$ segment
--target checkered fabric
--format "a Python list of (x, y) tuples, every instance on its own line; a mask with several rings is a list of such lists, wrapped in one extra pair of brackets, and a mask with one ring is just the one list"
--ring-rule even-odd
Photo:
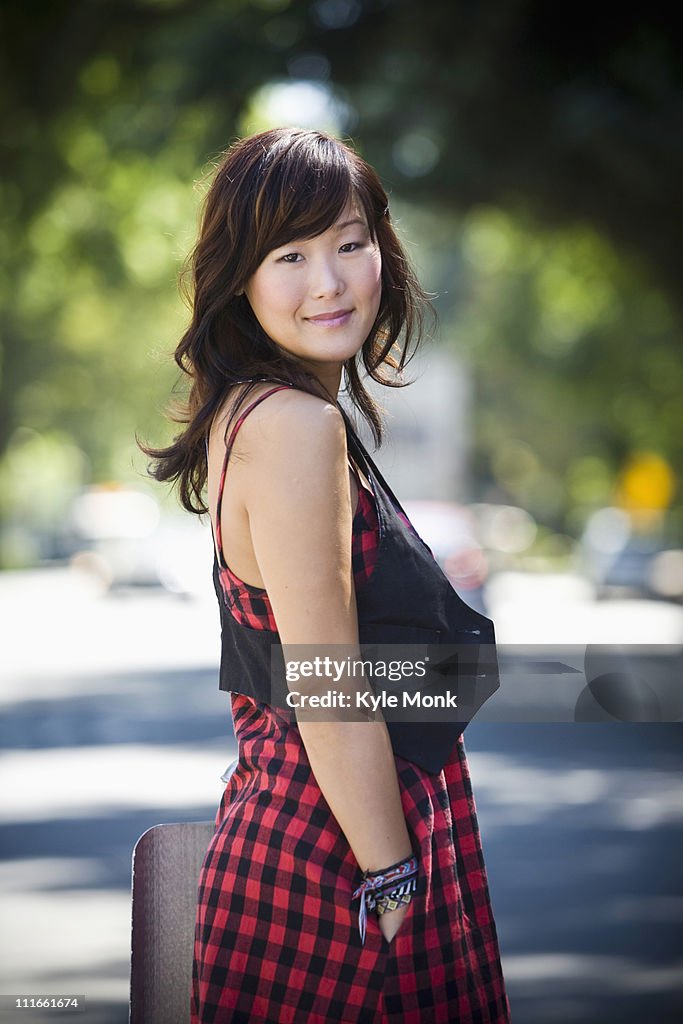
[[(358, 864), (315, 779), (297, 727), (276, 709), (233, 691), (230, 704), (240, 759), (225, 788), (199, 879), (191, 1000), (191, 1024), (509, 1024), (509, 1011), (464, 744), (461, 735), (441, 773), (432, 774), (397, 755), (395, 759), (402, 802), (411, 841), (419, 861), (417, 892), (393, 941), (385, 941), (374, 913), (369, 914), (364, 945), (358, 930), (358, 902), (351, 897), (361, 878)], [(353, 563), (357, 587), (369, 578), (376, 560), (379, 531), (373, 495), (359, 484), (359, 502), (353, 525)], [(276, 629), (266, 592), (243, 584), (224, 565), (220, 579), (233, 611), (248, 627)]]
[(404, 814), (419, 863), (418, 890), (394, 939), (388, 944), (373, 913), (368, 916), (365, 944), (360, 941), (357, 904), (350, 899), (360, 877), (358, 865), (315, 780), (298, 730), (280, 713), (243, 695), (232, 693), (232, 713), (241, 756), (226, 787), (199, 880), (190, 1024), (504, 1024), (510, 1018), (464, 745), (461, 736), (441, 774), (432, 774), (397, 756), (396, 763)]

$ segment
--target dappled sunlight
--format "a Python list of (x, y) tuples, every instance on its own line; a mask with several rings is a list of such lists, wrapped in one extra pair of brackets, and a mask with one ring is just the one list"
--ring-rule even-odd
[(580, 813), (582, 827), (592, 827), (601, 830), (621, 830), (626, 833), (666, 825), (683, 825), (683, 793), (678, 772), (658, 770), (644, 773), (640, 768), (631, 769), (611, 767), (607, 770), (595, 768), (548, 769), (547, 765), (536, 768), (505, 756), (467, 749), (478, 797), (486, 802), (486, 823), (488, 829), (522, 827), (544, 821), (549, 825), (562, 819)]
[(62, 892), (34, 892), (28, 887), (2, 893), (3, 915), (3, 936), (0, 940), (0, 971), (6, 990), (35, 992), (68, 991), (85, 995), (86, 1001), (100, 999), (127, 1002), (128, 992), (129, 951), (122, 937), (130, 934), (130, 893), (125, 891), (104, 890), (81, 890), (76, 886)]
[(97, 862), (91, 858), (81, 857), (34, 856), (18, 860), (5, 860), (0, 862), (0, 892), (33, 892), (75, 888), (101, 880), (102, 873)]
[(667, 990), (683, 979), (683, 963), (665, 967), (654, 966), (650, 967), (626, 958), (595, 955), (585, 956), (567, 953), (539, 953), (520, 956), (512, 956), (505, 959), (506, 977), (512, 982), (523, 981), (532, 987), (544, 988), (551, 980), (557, 994), (567, 984), (567, 991), (575, 990), (575, 983), (580, 980), (582, 993), (625, 992)]
[(83, 817), (116, 811), (150, 807), (173, 809), (217, 803), (224, 786), (219, 777), (236, 753), (235, 743), (226, 738), (224, 747), (215, 746), (209, 750), (185, 749), (179, 744), (170, 749), (143, 745), (119, 744), (107, 747), (106, 757), (98, 747), (5, 752), (0, 762), (0, 787), (4, 793), (0, 809), (0, 822), (37, 821), (48, 819)]
[(504, 644), (644, 644), (683, 645), (683, 606), (677, 603), (639, 598), (595, 601), (595, 586), (590, 580), (576, 572), (525, 573), (521, 571), (498, 572), (487, 582), (486, 597), (490, 613), (495, 623), (497, 642)]
[[(132, 590), (118, 594), (108, 594), (101, 577), (83, 569), (56, 569), (4, 575), (0, 579), (0, 615), (12, 614), (13, 628), (3, 640), (4, 677), (0, 691), (0, 704), (25, 697), (29, 679), (32, 698), (48, 695), (63, 687), (63, 694), (82, 691), (83, 677), (90, 673), (97, 675), (115, 673), (123, 668), (176, 668), (217, 667), (219, 652), (219, 633), (210, 573), (210, 534), (200, 535), (198, 557), (204, 558), (204, 584), (193, 600), (182, 600), (163, 590)], [(35, 644), (35, 602), (51, 610), (41, 618), (41, 644)]]

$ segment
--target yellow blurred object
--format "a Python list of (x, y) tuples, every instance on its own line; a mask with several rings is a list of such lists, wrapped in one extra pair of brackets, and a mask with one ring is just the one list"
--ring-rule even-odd
[(659, 512), (670, 505), (675, 489), (675, 474), (666, 460), (656, 452), (641, 452), (633, 454), (621, 473), (616, 490), (616, 504), (636, 516), (652, 511)]

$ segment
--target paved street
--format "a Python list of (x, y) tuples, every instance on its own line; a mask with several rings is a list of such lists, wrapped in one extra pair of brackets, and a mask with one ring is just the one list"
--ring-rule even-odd
[[(83, 992), (89, 1002), (84, 1024), (123, 1024), (127, 1019), (130, 936), (130, 867), (133, 844), (143, 831), (160, 822), (213, 819), (221, 791), (220, 774), (235, 755), (226, 696), (216, 691), (217, 611), (212, 591), (187, 602), (155, 591), (103, 596), (87, 578), (62, 569), (0, 576), (0, 613), (3, 626), (0, 737), (0, 894), (3, 922), (0, 957), (3, 993)], [(680, 852), (683, 829), (682, 744), (679, 724), (503, 724), (474, 722), (467, 728), (466, 741), (515, 1024), (678, 1024), (683, 1014), (683, 890)], [(599, 642), (585, 634), (589, 622), (605, 642), (680, 644), (683, 639), (683, 610), (672, 605), (625, 602), (596, 605), (577, 582), (557, 580), (544, 592), (537, 581), (512, 577), (493, 581), (489, 598), (499, 642), (527, 641), (520, 630), (532, 619), (546, 642)], [(0, 1019), (47, 1020), (23, 1011)]]

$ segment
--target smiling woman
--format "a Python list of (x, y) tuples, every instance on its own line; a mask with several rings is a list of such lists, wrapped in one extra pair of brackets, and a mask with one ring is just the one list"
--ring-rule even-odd
[[(319, 132), (283, 128), (242, 140), (226, 153), (207, 196), (198, 242), (192, 254), (192, 320), (176, 351), (176, 361), (192, 380), (184, 430), (167, 449), (143, 449), (156, 458), (155, 479), (179, 481), (181, 500), (190, 512), (209, 512), (215, 541), (213, 576), (222, 621), (220, 688), (229, 692), (239, 758), (227, 784), (198, 882), (191, 1024), (440, 1024), (507, 1024), (509, 1013), (464, 747), (459, 722), (390, 723), (367, 713), (292, 718), (273, 698), (271, 650), (312, 643), (319, 652), (341, 644), (350, 664), (360, 661), (360, 643), (471, 642), (473, 633), (493, 644), (492, 624), (458, 598), (359, 439), (337, 397), (343, 377), (348, 396), (381, 439), (380, 414), (361, 382), (359, 368), (389, 386), (419, 340), (424, 299), (391, 223), (385, 192), (375, 172), (352, 149)], [(314, 707), (324, 708), (325, 680), (307, 680)], [(344, 674), (335, 685), (360, 692), (368, 689)]]
[(345, 205), (338, 222), (314, 238), (294, 240), (270, 253), (256, 271), (245, 288), (246, 297), (263, 330), (296, 357), (335, 394), (339, 387), (341, 366), (357, 355), (373, 328), (380, 308), (382, 285), (382, 255), (377, 238), (373, 236), (359, 201), (354, 198)]

